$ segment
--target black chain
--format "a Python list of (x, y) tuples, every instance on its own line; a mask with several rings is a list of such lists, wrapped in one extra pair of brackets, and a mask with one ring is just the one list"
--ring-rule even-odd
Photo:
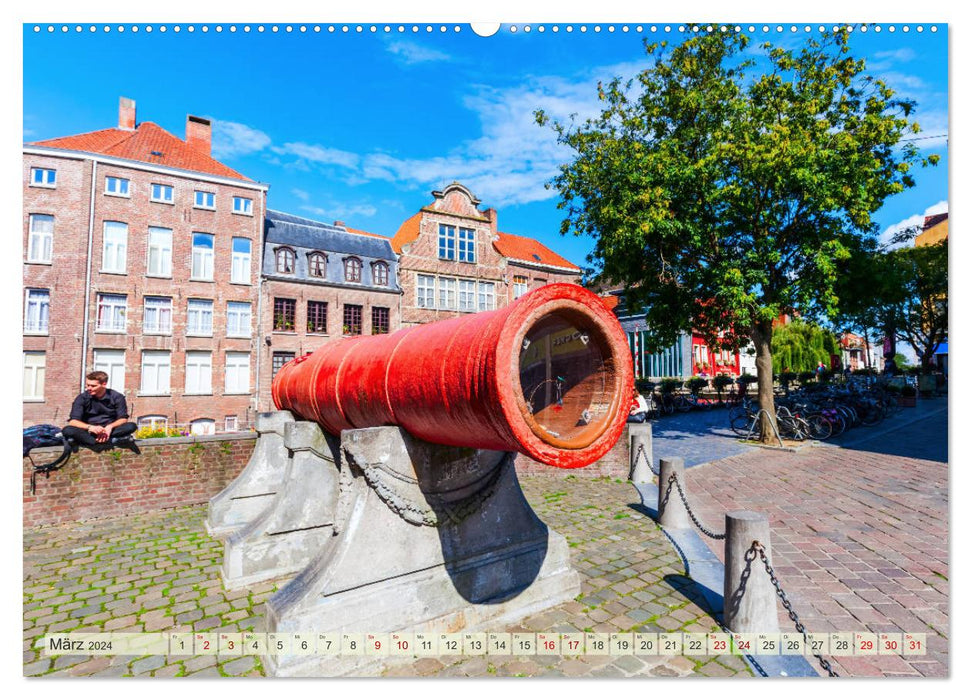
[[(807, 646), (807, 650), (812, 650), (805, 627), (801, 622), (798, 615), (793, 609), (775, 574), (773, 569), (769, 563), (764, 547), (760, 542), (754, 540), (749, 552), (757, 552), (784, 607), (788, 613), (789, 618), (794, 622), (797, 631), (802, 634)], [(821, 667), (832, 677), (838, 677), (837, 673), (833, 670), (829, 662), (817, 653), (811, 652), (818, 661)], [(748, 558), (748, 552), (745, 557)]]
[(659, 470), (655, 469), (655, 468), (647, 454), (645, 449), (643, 443), (639, 443), (635, 456), (634, 465), (635, 469), (642, 455), (643, 455), (646, 462), (650, 470), (655, 476), (659, 476)]
[(676, 474), (672, 474), (669, 478), (665, 495), (660, 505), (662, 510), (668, 501), (671, 492), (672, 486), (676, 486), (681, 499), (691, 519), (696, 526), (702, 533), (711, 538), (717, 540), (722, 540), (726, 538), (726, 533), (716, 533), (709, 530), (701, 523), (692, 510), (683, 491)]

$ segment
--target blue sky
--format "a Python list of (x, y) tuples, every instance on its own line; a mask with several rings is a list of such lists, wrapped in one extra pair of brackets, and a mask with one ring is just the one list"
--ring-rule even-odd
[[(432, 198), (430, 192), (458, 179), (488, 205), (498, 208), (500, 230), (535, 237), (580, 265), (593, 244), (589, 239), (559, 236), (558, 193), (543, 186), (571, 154), (556, 144), (552, 131), (535, 126), (532, 112), (539, 107), (558, 119), (592, 116), (597, 110), (596, 82), (616, 76), (631, 77), (646, 66), (642, 37), (680, 39), (676, 23), (669, 34), (648, 24), (596, 31), (594, 23), (553, 32), (551, 24), (503, 29), (492, 37), (479, 37), (466, 25), (447, 24), (448, 31), (412, 31), (412, 27), (357, 31), (300, 30), (245, 31), (196, 24), (193, 32), (138, 25), (139, 30), (87, 31), (33, 31), (32, 25), (24, 26), (24, 141), (32, 141), (115, 126), (119, 95), (135, 99), (139, 121), (153, 121), (182, 138), (187, 112), (214, 119), (214, 156), (249, 177), (270, 184), (269, 204), (273, 208), (326, 221), (342, 220), (351, 226), (387, 235)], [(890, 32), (886, 23), (882, 32), (856, 33), (851, 44), (856, 55), (867, 58), (869, 70), (918, 103), (917, 119), (927, 135), (946, 135), (948, 107), (947, 28)], [(939, 167), (916, 172), (917, 187), (890, 199), (876, 216), (882, 231), (946, 207), (949, 168), (944, 137), (917, 142), (927, 152), (943, 156)], [(785, 25), (782, 33), (756, 25), (753, 45), (768, 40), (794, 45), (806, 35)]]

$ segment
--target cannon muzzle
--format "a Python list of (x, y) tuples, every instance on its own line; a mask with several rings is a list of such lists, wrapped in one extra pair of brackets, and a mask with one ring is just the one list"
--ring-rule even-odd
[(503, 308), (399, 330), (393, 334), (347, 338), (328, 343), (313, 353), (290, 361), (278, 371), (271, 389), (276, 407), (317, 422), (332, 435), (347, 429), (397, 425), (426, 442), (491, 450), (518, 451), (542, 463), (562, 468), (582, 468), (603, 456), (618, 441), (629, 413), (633, 383), (632, 360), (624, 333), (615, 317), (596, 295), (574, 284), (550, 284), (530, 292)]

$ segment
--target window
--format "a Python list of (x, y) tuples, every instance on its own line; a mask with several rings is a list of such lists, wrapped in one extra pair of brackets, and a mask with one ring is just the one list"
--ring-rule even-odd
[(224, 424), (224, 432), (234, 432), (238, 431), (238, 417), (234, 415), (232, 416), (226, 416)]
[(24, 333), (39, 334), (47, 334), (49, 330), (49, 309), (50, 297), (49, 290), (43, 289), (27, 289), (24, 316)]
[(277, 373), (282, 367), (284, 365), (295, 358), (295, 353), (291, 352), (274, 352), (272, 358), (272, 377), (275, 377)]
[(215, 421), (212, 419), (203, 418), (201, 419), (197, 419), (190, 422), (190, 433), (193, 435), (211, 435), (215, 434)]
[(389, 333), (390, 327), (390, 318), (389, 309), (384, 307), (372, 307), (372, 334), (385, 334)]
[(455, 260), (455, 227), (439, 224), (439, 258), (449, 260)]
[(187, 335), (196, 335), (211, 336), (213, 332), (213, 300), (189, 299), (188, 302), (186, 332)]
[(479, 305), (478, 307), (480, 311), (487, 310), (491, 310), (495, 309), (495, 282), (479, 282), (478, 284), (479, 298)]
[(43, 400), (46, 369), (46, 353), (24, 351), (23, 356), (23, 400)]
[(30, 214), (29, 219), (28, 262), (41, 263), (50, 263), (52, 259), (52, 252), (54, 217), (50, 215), (36, 214)]
[(387, 263), (381, 262), (376, 262), (372, 264), (372, 283), (377, 286), (388, 286), (389, 270)]
[(172, 328), (172, 299), (168, 297), (160, 297), (146, 296), (144, 300), (143, 333), (152, 334), (171, 334)]
[(126, 273), (128, 227), (126, 223), (111, 221), (106, 221), (104, 224), (102, 272), (115, 273)]
[(214, 253), (214, 238), (212, 234), (198, 233), (193, 233), (192, 257), (191, 262), (191, 278), (198, 280), (213, 280)]
[(233, 197), (233, 212), (239, 214), (252, 215), (252, 199), (240, 197)]
[(139, 428), (148, 428), (152, 430), (167, 430), (167, 417), (163, 415), (149, 415), (147, 416), (142, 416), (137, 419), (137, 424)]
[(476, 285), (475, 281), (469, 280), (458, 280), (458, 309), (461, 311), (476, 311)]
[(344, 335), (360, 335), (362, 332), (362, 315), (363, 307), (359, 305), (355, 305), (345, 304), (343, 311), (343, 331)]
[(344, 260), (344, 277), (346, 282), (361, 282), (361, 271), (362, 267), (361, 260), (355, 257), (349, 257)]
[(416, 301), (417, 308), (435, 308), (435, 277), (426, 275), (417, 274)]
[(247, 302), (227, 302), (227, 317), (226, 332), (229, 337), (251, 337), (251, 304)]
[(128, 179), (111, 176), (107, 176), (106, 181), (105, 194), (116, 196), (130, 197), (129, 188), (130, 182)]
[(308, 255), (308, 265), (309, 275), (313, 277), (324, 279), (326, 278), (326, 257), (323, 253), (315, 252)]
[(122, 349), (94, 349), (94, 371), (104, 371), (109, 377), (107, 387), (123, 394), (125, 383), (125, 351)]
[(210, 192), (196, 190), (194, 193), (194, 205), (196, 208), (215, 209), (215, 197), (214, 193)]
[(457, 281), (453, 278), (439, 278), (438, 282), (439, 292), (439, 308), (452, 310), (456, 309), (456, 289)]
[(513, 276), (514, 290), (514, 299), (517, 299), (525, 294), (528, 290), (528, 277), (524, 276)]
[(249, 353), (243, 352), (226, 352), (225, 379), (225, 394), (242, 394), (249, 393), (250, 389), (250, 357)]
[(56, 170), (40, 168), (31, 168), (30, 175), (30, 185), (41, 187), (56, 187)]
[(172, 233), (171, 229), (156, 227), (148, 227), (148, 248), (147, 275), (151, 276), (166, 277), (172, 277)]
[(292, 274), (294, 271), (295, 256), (294, 251), (288, 248), (279, 248), (276, 252), (276, 272), (281, 273)]
[(275, 298), (274, 303), (273, 331), (295, 331), (295, 299)]
[(186, 351), (185, 381), (185, 394), (212, 394), (212, 353), (208, 351)]
[(243, 238), (232, 238), (232, 259), (231, 282), (234, 283), (250, 284), (251, 240)]
[(126, 295), (104, 294), (99, 294), (98, 297), (96, 330), (111, 332), (124, 332), (126, 328), (127, 304), (127, 299)]
[(475, 231), (471, 229), (460, 228), (458, 239), (458, 260), (466, 262), (475, 262)]
[(151, 186), (151, 201), (156, 202), (171, 204), (174, 202), (174, 189), (172, 186), (163, 184), (153, 183)]
[(307, 333), (327, 333), (327, 302), (307, 301)]
[(141, 371), (141, 382), (140, 393), (146, 395), (170, 395), (170, 364), (171, 360), (169, 351), (152, 351), (146, 350), (142, 352)]

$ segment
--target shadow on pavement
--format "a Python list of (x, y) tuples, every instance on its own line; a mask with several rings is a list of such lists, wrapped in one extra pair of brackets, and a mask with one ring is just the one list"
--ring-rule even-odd
[(917, 459), (948, 463), (948, 408), (946, 399), (926, 399), (919, 402), (919, 408), (903, 408), (895, 415), (872, 427), (857, 427), (825, 443), (847, 449)]

